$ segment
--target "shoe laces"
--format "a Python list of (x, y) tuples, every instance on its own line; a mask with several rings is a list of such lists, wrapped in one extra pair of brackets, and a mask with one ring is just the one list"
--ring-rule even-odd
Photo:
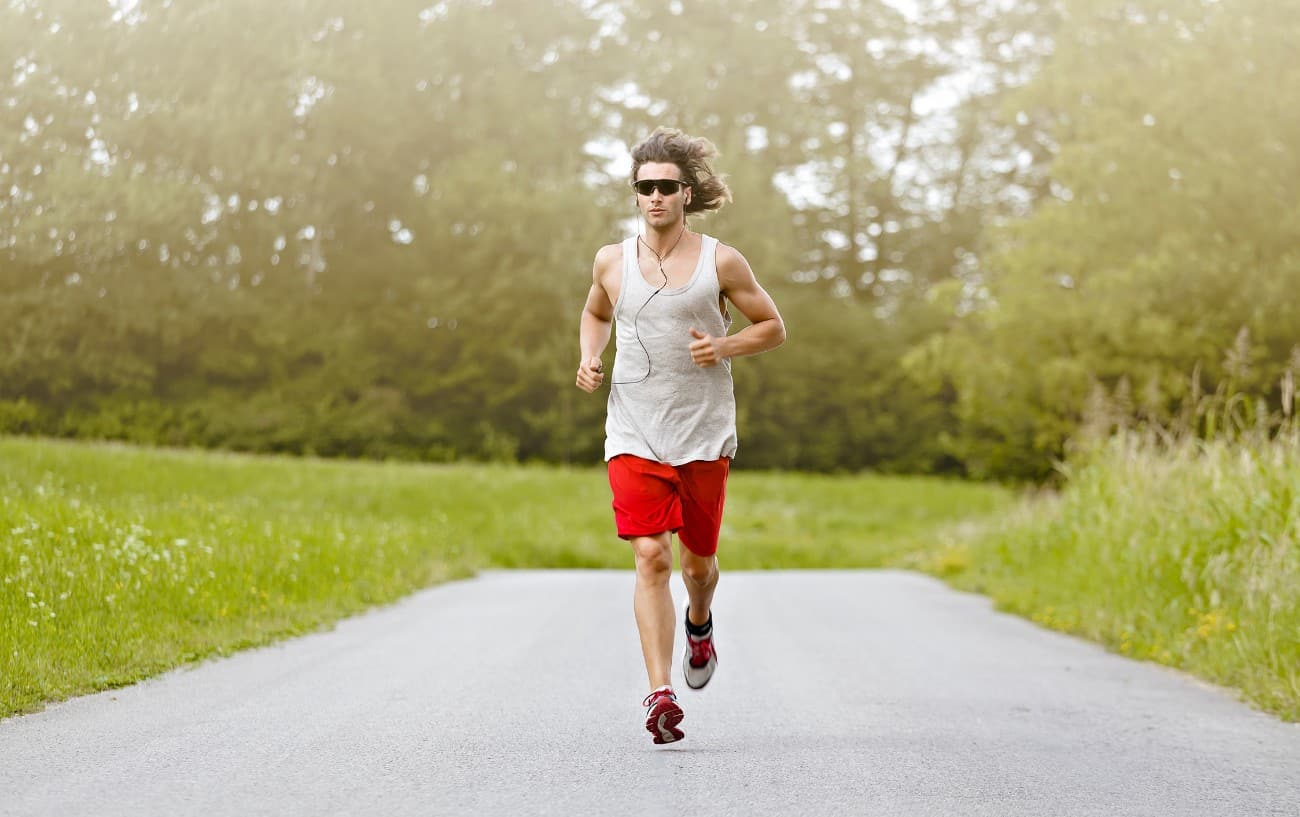
[(662, 697), (666, 697), (675, 702), (676, 700), (675, 694), (671, 688), (663, 688), (652, 691), (643, 701), (643, 706), (650, 707), (657, 703), (658, 699)]
[(711, 635), (698, 639), (692, 636), (688, 636), (688, 643), (690, 651), (690, 662), (691, 666), (698, 668), (706, 666), (713, 656), (714, 652), (712, 637)]

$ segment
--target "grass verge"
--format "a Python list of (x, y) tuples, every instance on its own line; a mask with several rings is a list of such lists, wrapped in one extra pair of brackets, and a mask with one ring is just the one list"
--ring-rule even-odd
[[(374, 604), (389, 602), (419, 588), (489, 567), (564, 567), (631, 568), (630, 550), (615, 537), (603, 469), (461, 465), (438, 466), (307, 460), (0, 437), (0, 717), (38, 708), (49, 701), (133, 682), (181, 664), (319, 628)], [(722, 559), (725, 569), (880, 566), (926, 546), (943, 526), (1005, 510), (1011, 494), (997, 487), (919, 478), (748, 473), (738, 468), (730, 480)]]
[(1289, 721), (1300, 720), (1300, 450), (1293, 439), (1254, 443), (1159, 442), (1153, 437), (1131, 432), (1116, 437), (1076, 462), (1060, 495), (1039, 498), (978, 531), (947, 536), (938, 546), (902, 559), (903, 564), (927, 570), (960, 587), (989, 595), (1000, 608), (1028, 617), (1042, 625), (1097, 640), (1121, 654), (1169, 665), (1240, 691), (1248, 701)]

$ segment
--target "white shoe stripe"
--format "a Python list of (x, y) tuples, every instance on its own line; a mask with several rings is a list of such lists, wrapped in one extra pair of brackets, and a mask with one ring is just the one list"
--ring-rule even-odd
[(657, 725), (661, 738), (667, 741), (671, 741), (675, 740), (675, 735), (665, 726), (666, 718), (669, 713), (665, 712), (659, 716)]

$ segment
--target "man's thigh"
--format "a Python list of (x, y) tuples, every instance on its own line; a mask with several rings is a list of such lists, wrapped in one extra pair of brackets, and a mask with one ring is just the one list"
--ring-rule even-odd
[(716, 553), (725, 499), (727, 478), (729, 473), (729, 458), (722, 458), (718, 460), (691, 462), (677, 468), (681, 481), (679, 488), (682, 510), (682, 525), (679, 535), (685, 551), (701, 557), (711, 557)]
[(680, 479), (672, 467), (630, 455), (619, 455), (608, 462), (608, 473), (613, 499), (612, 503), (619, 537), (626, 539), (679, 531), (683, 524), (683, 505), (679, 490)]

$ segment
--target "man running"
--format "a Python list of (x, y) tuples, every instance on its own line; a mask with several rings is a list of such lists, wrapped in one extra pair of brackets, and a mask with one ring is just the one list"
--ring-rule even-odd
[[(710, 167), (717, 153), (710, 141), (661, 127), (632, 151), (632, 182), (645, 233), (601, 248), (595, 258), (592, 283), (580, 321), (580, 363), (575, 384), (590, 394), (605, 382), (601, 356), (616, 325), (616, 349), (607, 407), (605, 453), (618, 535), (632, 544), (636, 568), (634, 611), (651, 692), (645, 699), (646, 725), (656, 744), (680, 741), (683, 713), (669, 681), (676, 619), (669, 583), (673, 562), (671, 534), (680, 540), (679, 558), (689, 602), (685, 614), (686, 648), (682, 666), (685, 683), (696, 690), (707, 685), (716, 667), (711, 603), (719, 575), (716, 553), (730, 461), (737, 449), (736, 418), (730, 358), (761, 353), (782, 344), (787, 334), (777, 308), (740, 252), (687, 227), (686, 216), (716, 211), (732, 198), (727, 185)], [(751, 323), (731, 336), (728, 301)]]

